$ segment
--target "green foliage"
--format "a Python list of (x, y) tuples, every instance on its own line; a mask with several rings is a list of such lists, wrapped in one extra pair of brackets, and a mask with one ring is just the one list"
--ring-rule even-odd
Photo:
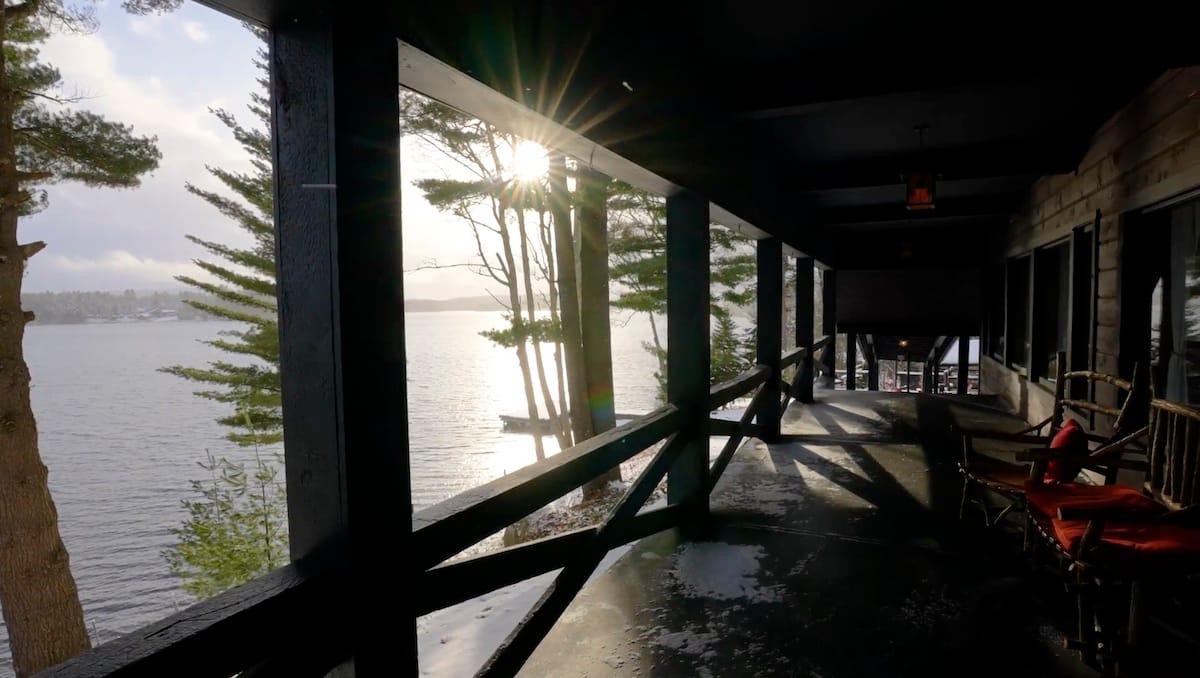
[(143, 175), (157, 168), (161, 156), (153, 136), (137, 136), (129, 125), (107, 120), (96, 113), (73, 108), (79, 97), (63, 96), (60, 72), (52, 66), (38, 61), (40, 54), (37, 46), (50, 36), (50, 31), (86, 31), (95, 27), (89, 4), (69, 4), (52, 0), (23, 3), (20, 10), (9, 9), (3, 45), (5, 86), (12, 92), (12, 148), (22, 189), (10, 199), (19, 204), (21, 215), (31, 214), (47, 207), (46, 193), (39, 186), (65, 181), (73, 181), (96, 187), (129, 188), (138, 186)]
[[(245, 127), (228, 112), (220, 109), (212, 111), (251, 157), (252, 171), (233, 172), (209, 166), (208, 171), (228, 189), (224, 194), (187, 184), (187, 190), (215, 208), (222, 215), (233, 220), (254, 239), (250, 248), (236, 248), (188, 235), (188, 239), (208, 252), (214, 259), (194, 262), (214, 279), (210, 282), (182, 275), (175, 278), (220, 303), (199, 299), (186, 302), (192, 307), (213, 317), (244, 323), (245, 329), (225, 331), (208, 345), (245, 359), (237, 362), (216, 361), (203, 368), (175, 365), (161, 370), (208, 387), (196, 392), (200, 397), (233, 405), (239, 413), (219, 420), (230, 429), (228, 438), (242, 446), (282, 442), (281, 391), (279, 373), (279, 350), (275, 292), (273, 193), (268, 103), (261, 93), (253, 94), (250, 110), (260, 127)], [(256, 65), (265, 73), (262, 53)]]
[[(659, 386), (660, 399), (665, 400), (666, 352), (658, 335), (654, 317), (666, 315), (666, 233), (665, 200), (620, 182), (613, 182), (608, 205), (611, 217), (609, 234), (610, 276), (621, 291), (612, 302), (612, 307), (649, 315), (655, 341), (644, 343), (645, 349), (656, 357), (661, 368), (654, 374)], [(711, 225), (710, 230), (710, 287), (713, 295), (710, 311), (715, 323), (711, 347), (712, 379), (715, 383), (735, 376), (754, 363), (755, 329), (739, 333), (730, 316), (731, 309), (748, 307), (755, 299), (756, 258), (753, 248), (738, 235), (719, 225)]]
[(508, 328), (481, 331), (479, 334), (500, 346), (507, 348), (515, 348), (520, 342), (543, 343), (552, 343), (561, 339), (561, 329), (559, 325), (549, 318), (539, 318), (533, 322), (505, 313), (504, 318), (509, 324)]
[[(228, 192), (217, 193), (188, 184), (187, 189), (252, 236), (254, 244), (244, 249), (187, 236), (190, 241), (207, 251), (213, 259), (194, 262), (214, 279), (207, 281), (180, 275), (176, 279), (216, 300), (188, 300), (189, 305), (212, 316), (242, 323), (246, 328), (224, 332), (208, 344), (240, 360), (210, 362), (206, 367), (170, 366), (161, 370), (205, 386), (196, 396), (231, 405), (233, 413), (217, 421), (230, 429), (226, 437), (240, 446), (254, 448), (253, 466), (210, 455), (201, 465), (209, 477), (191, 483), (198, 498), (184, 502), (189, 518), (172, 532), (179, 542), (163, 553), (173, 573), (184, 579), (184, 589), (200, 598), (207, 598), (265, 573), (287, 562), (288, 548), (285, 484), (280, 472), (284, 462), (278, 452), (264, 459), (259, 446), (282, 442), (282, 412), (279, 361), (279, 341), (275, 299), (273, 192), (268, 104), (262, 93), (253, 94), (250, 110), (261, 126), (245, 127), (225, 110), (213, 111), (250, 156), (253, 170), (243, 173), (208, 167)], [(256, 65), (265, 73), (265, 55), (261, 51)]]
[(283, 462), (277, 453), (270, 460), (261, 458), (256, 450), (254, 466), (248, 470), (245, 464), (207, 454), (207, 460), (198, 464), (209, 474), (205, 480), (192, 480), (192, 487), (199, 499), (183, 501), (189, 515), (183, 525), (170, 530), (179, 542), (163, 553), (171, 572), (184, 580), (183, 589), (200, 599), (208, 598), (270, 571), (288, 562), (288, 552), (285, 484), (279, 473)]

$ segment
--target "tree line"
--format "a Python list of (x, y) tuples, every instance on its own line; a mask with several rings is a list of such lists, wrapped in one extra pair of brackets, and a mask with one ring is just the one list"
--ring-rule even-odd
[(192, 292), (165, 292), (161, 291), (138, 293), (132, 289), (123, 292), (79, 291), (23, 293), (21, 297), (22, 306), (33, 313), (35, 321), (40, 325), (53, 324), (71, 324), (125, 320), (148, 320), (168, 318), (177, 318), (181, 320), (204, 320), (212, 318), (212, 314), (191, 306), (192, 301), (211, 302), (215, 299)]

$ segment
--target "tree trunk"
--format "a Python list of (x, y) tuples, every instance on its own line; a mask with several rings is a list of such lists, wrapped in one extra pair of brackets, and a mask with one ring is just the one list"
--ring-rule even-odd
[(587, 388), (580, 320), (579, 297), (576, 274), (574, 238), (572, 234), (569, 191), (567, 187), (565, 157), (560, 154), (553, 154), (549, 160), (550, 201), (554, 232), (554, 243), (558, 268), (558, 288), (561, 310), (562, 343), (564, 348), (566, 367), (566, 379), (568, 387), (570, 420), (576, 444), (593, 436), (593, 429), (587, 401)]
[[(48, 472), (38, 453), (36, 424), (30, 402), (30, 374), (23, 356), (23, 334), (27, 319), (19, 300), (25, 260), (36, 248), (22, 248), (17, 241), (18, 209), (23, 200), (15, 165), (13, 119), (15, 102), (13, 91), (6, 86), (0, 90), (0, 304), (0, 605), (7, 628), (17, 677), (29, 676), (63, 661), (90, 647), (75, 581), (69, 568), (69, 558), (58, 529), (57, 514), (48, 486)], [(3, 52), (0, 48), (0, 83), (8, 83)], [(0, 47), (5, 39), (6, 20), (0, 18)]]
[[(531, 338), (530, 343), (534, 356), (542, 396), (546, 406), (550, 429), (554, 434), (561, 450), (571, 446), (566, 438), (553, 396), (548, 385), (546, 371), (539, 343), (536, 338)], [(536, 322), (536, 303), (533, 291), (528, 239), (524, 209), (519, 204), (517, 213), (522, 264), (522, 274), (526, 298), (527, 318), (531, 328)]]
[(546, 220), (546, 213), (544, 209), (539, 212), (539, 232), (543, 246), (546, 265), (545, 272), (548, 295), (548, 306), (551, 322), (561, 330), (555, 338), (553, 355), (560, 410), (564, 415), (559, 419), (565, 441), (564, 450), (573, 444), (575, 439), (569, 414), (569, 402), (566, 393), (566, 383), (564, 371), (562, 328), (562, 321), (559, 311), (558, 287), (552, 234)]
[[(587, 301), (587, 307), (581, 302), (581, 335), (584, 352), (584, 365), (593, 431), (598, 434), (615, 428), (615, 407), (612, 370), (609, 297), (606, 199), (608, 178), (604, 175), (590, 170), (584, 170), (579, 174), (578, 185), (577, 218), (580, 236), (580, 298)], [(584, 500), (601, 493), (610, 481), (621, 479), (619, 466), (583, 486)]]
[[(522, 322), (522, 311), (515, 262), (506, 216), (509, 198), (502, 196), (497, 221), (507, 273), (507, 286), (514, 329)], [(541, 425), (526, 346), (526, 338), (519, 332), (514, 341), (515, 349), (520, 367), (530, 420), (530, 429), (534, 439), (536, 460), (541, 461), (546, 458), (541, 435)], [(488, 139), (490, 150), (495, 167), (503, 167), (499, 160), (494, 131), (489, 128)]]

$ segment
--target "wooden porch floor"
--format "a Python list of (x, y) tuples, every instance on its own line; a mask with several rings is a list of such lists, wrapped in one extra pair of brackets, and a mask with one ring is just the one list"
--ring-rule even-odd
[[(980, 521), (957, 522), (961, 483), (955, 467), (958, 451), (948, 434), (951, 423), (1021, 427), (1023, 422), (986, 406), (986, 399), (881, 393), (824, 391), (815, 405), (791, 407), (784, 417), (784, 433), (799, 438), (771, 446), (751, 439), (737, 454), (712, 496), (713, 525), (705, 534), (662, 533), (642, 541), (581, 593), (526, 665), (523, 676), (915, 676), (948, 675), (1001, 676), (1095, 676), (1061, 645), (1062, 632), (1075, 628), (1069, 599), (1052, 577), (1032, 572), (1019, 558), (1013, 535), (985, 531)], [(837, 444), (813, 444), (811, 434), (838, 438)]]

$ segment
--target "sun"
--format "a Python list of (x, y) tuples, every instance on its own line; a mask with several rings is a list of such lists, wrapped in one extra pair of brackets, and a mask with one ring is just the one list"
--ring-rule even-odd
[(548, 158), (546, 149), (536, 143), (525, 140), (520, 140), (514, 149), (513, 162), (513, 171), (515, 179), (521, 182), (531, 182), (540, 180), (545, 176), (548, 170)]

